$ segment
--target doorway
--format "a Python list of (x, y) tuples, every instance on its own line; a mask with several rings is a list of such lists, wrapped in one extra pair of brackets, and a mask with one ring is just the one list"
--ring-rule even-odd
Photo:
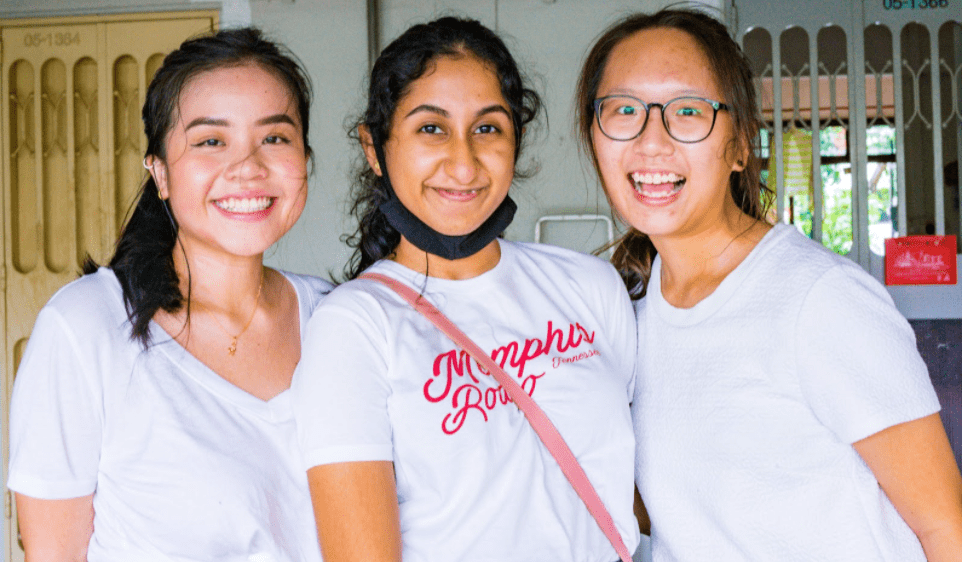
[[(4, 481), (9, 452), (8, 429), (10, 397), (15, 373), (37, 314), (56, 290), (77, 277), (87, 254), (102, 263), (110, 256), (112, 246), (144, 178), (141, 160), (145, 144), (140, 112), (147, 85), (166, 54), (187, 38), (216, 29), (218, 21), (217, 11), (183, 12), (0, 21), (0, 99), (0, 154), (3, 260), (0, 264), (0, 314), (2, 418), (2, 457)], [(18, 539), (15, 508), (9, 491), (5, 491), (5, 561), (22, 561), (24, 555)]]

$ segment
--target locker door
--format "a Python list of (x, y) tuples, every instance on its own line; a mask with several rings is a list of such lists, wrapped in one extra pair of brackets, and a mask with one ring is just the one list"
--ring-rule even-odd
[[(211, 11), (190, 13), (0, 21), (0, 68), (2, 72), (0, 118), (3, 131), (0, 143), (2, 178), (2, 222), (3, 258), (0, 282), (4, 297), (0, 300), (0, 332), (2, 336), (3, 468), (4, 476), (8, 459), (9, 400), (15, 373), (38, 311), (58, 288), (77, 277), (86, 254), (103, 263), (108, 257), (129, 208), (145, 176), (140, 163), (145, 144), (140, 113), (147, 84), (166, 54), (187, 38), (215, 28), (217, 15)], [(15, 509), (7, 493), (4, 519), (5, 560), (23, 560), (23, 551), (19, 545)]]

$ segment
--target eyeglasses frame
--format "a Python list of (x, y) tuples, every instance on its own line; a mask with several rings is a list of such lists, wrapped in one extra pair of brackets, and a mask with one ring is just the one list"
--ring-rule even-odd
[[(662, 103), (647, 103), (633, 96), (621, 94), (597, 98), (592, 102), (597, 125), (604, 136), (615, 141), (630, 141), (639, 137), (647, 126), (650, 115), (650, 108), (659, 106), (662, 124), (668, 135), (678, 142), (689, 144), (701, 142), (710, 136), (714, 128), (717, 115), (720, 110), (730, 111), (730, 106), (725, 103), (697, 96), (681, 96)], [(711, 125), (708, 132), (703, 138), (696, 140), (682, 140), (673, 135), (666, 121), (664, 107), (682, 99), (697, 99), (708, 103), (712, 106), (714, 111)], [(646, 116), (640, 129), (634, 136), (624, 139), (612, 137), (602, 128), (600, 113), (600, 106), (605, 100), (615, 98), (628, 98), (639, 102), (646, 111)]]

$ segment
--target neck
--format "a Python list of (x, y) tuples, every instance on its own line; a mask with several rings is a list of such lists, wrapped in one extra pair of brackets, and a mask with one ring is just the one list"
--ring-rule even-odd
[(262, 255), (248, 256), (239, 256), (211, 255), (200, 252), (189, 252), (186, 257), (179, 244), (174, 251), (174, 261), (179, 280), (181, 292), (186, 301), (189, 295), (192, 303), (199, 303), (208, 309), (222, 312), (231, 317), (247, 317), (263, 289), (264, 277)]
[(772, 226), (743, 213), (735, 204), (731, 204), (717, 217), (707, 222), (706, 227), (679, 235), (650, 237), (661, 258), (661, 289), (665, 300), (678, 307), (692, 307), (713, 292), (723, 279), (741, 263)]
[(498, 263), (501, 257), (501, 250), (497, 239), (492, 241), (476, 253), (464, 258), (451, 260), (423, 251), (410, 242), (403, 234), (399, 243), (390, 259), (414, 271), (433, 277), (452, 280), (461, 280), (476, 277), (494, 268)]

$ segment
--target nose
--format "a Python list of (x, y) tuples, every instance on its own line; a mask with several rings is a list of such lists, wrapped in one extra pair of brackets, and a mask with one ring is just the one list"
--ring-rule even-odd
[(230, 179), (241, 180), (241, 181), (262, 178), (265, 174), (267, 169), (259, 147), (238, 155), (237, 159), (230, 164), (225, 171), (225, 175)]
[(671, 154), (675, 147), (673, 140), (669, 135), (664, 122), (662, 113), (663, 109), (662, 105), (658, 104), (651, 104), (649, 110), (646, 122), (640, 134), (633, 141), (635, 149), (646, 156), (658, 156)]
[(477, 177), (479, 170), (479, 163), (475, 147), (471, 139), (459, 136), (456, 136), (449, 142), (447, 158), (444, 164), (444, 169), (446, 173), (460, 184), (465, 185), (471, 184)]

